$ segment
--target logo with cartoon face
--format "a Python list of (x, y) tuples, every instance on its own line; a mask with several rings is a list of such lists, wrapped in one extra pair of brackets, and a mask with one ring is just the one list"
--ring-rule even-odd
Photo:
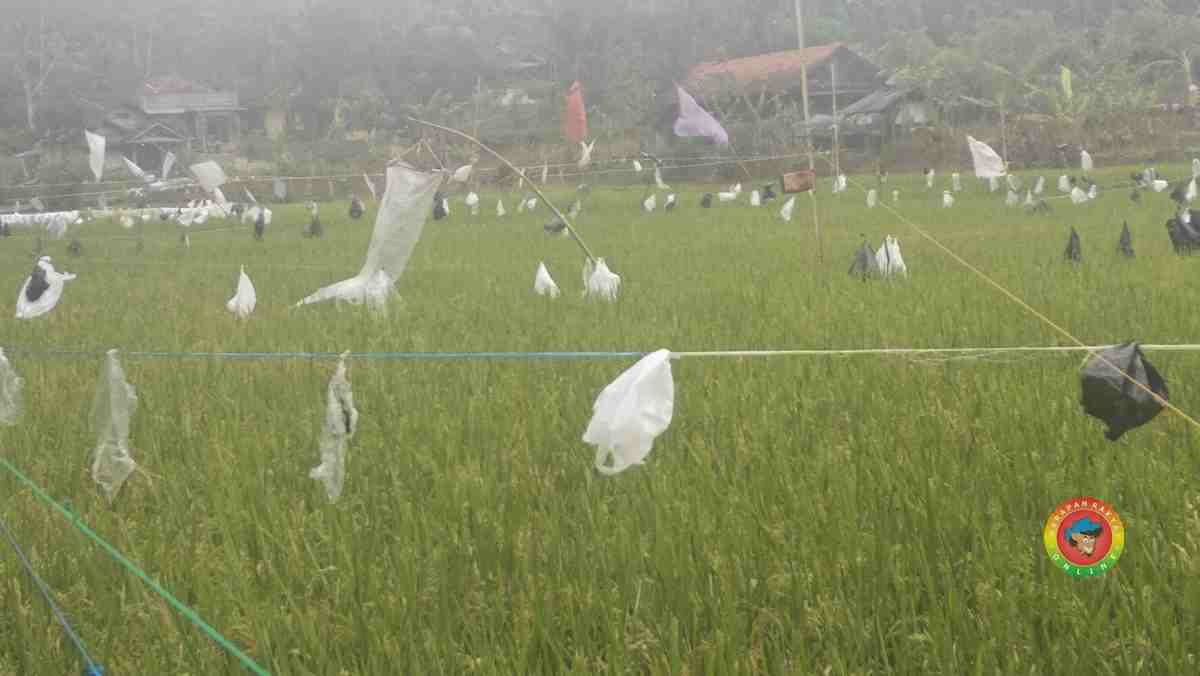
[(1124, 525), (1116, 511), (1103, 501), (1090, 497), (1080, 497), (1061, 503), (1051, 514), (1046, 523), (1043, 537), (1047, 552), (1053, 564), (1074, 577), (1089, 577), (1101, 575), (1112, 569), (1123, 552), (1125, 543), (1125, 532)]

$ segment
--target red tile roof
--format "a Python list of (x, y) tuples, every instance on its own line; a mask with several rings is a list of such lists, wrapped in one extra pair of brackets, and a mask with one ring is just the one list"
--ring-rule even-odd
[(742, 86), (766, 80), (774, 76), (798, 74), (804, 65), (819, 65), (833, 56), (835, 52), (843, 47), (842, 42), (825, 45), (810, 47), (803, 50), (794, 50), (772, 53), (720, 62), (703, 63), (692, 68), (687, 77), (687, 83), (693, 87), (714, 76), (732, 76), (738, 86)]

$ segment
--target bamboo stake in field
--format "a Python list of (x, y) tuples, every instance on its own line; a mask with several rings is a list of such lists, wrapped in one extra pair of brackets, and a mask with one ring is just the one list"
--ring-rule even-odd
[(467, 140), (494, 157), (519, 175), (551, 210), (562, 223), (589, 260), (594, 263), (597, 259), (586, 244), (580, 237), (564, 213), (556, 207), (525, 173), (496, 151), (472, 136), (460, 131), (430, 122), (407, 116), (408, 121), (448, 133)]

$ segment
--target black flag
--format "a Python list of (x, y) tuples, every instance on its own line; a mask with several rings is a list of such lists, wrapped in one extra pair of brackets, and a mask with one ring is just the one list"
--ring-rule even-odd
[(1082, 257), (1081, 248), (1081, 244), (1079, 236), (1075, 229), (1072, 226), (1069, 242), (1064, 254), (1065, 260), (1075, 263), (1081, 262)]
[(1120, 237), (1118, 248), (1119, 253), (1128, 258), (1133, 258), (1135, 255), (1132, 245), (1132, 237), (1127, 222), (1125, 222)]

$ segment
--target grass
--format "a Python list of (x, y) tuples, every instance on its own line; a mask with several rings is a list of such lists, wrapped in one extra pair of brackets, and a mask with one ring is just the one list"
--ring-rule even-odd
[[(310, 478), (331, 362), (123, 361), (141, 400), (131, 428), (134, 456), (141, 468), (110, 507), (91, 481), (89, 410), (101, 359), (11, 356), (26, 385), (27, 414), (18, 428), (0, 429), (0, 452), (275, 674), (996, 674), (1062, 674), (1195, 673), (1200, 645), (1200, 446), (1187, 422), (1169, 413), (1113, 444), (1078, 405), (1080, 354), (928, 364), (892, 357), (676, 361), (676, 415), (644, 466), (610, 479), (597, 476), (582, 440), (596, 395), (631, 362), (355, 362), (349, 371), (361, 417), (342, 501), (332, 506)], [(302, 240), (303, 209), (281, 206), (265, 243), (254, 243), (247, 228), (194, 235), (191, 251), (180, 249), (173, 229), (152, 223), (143, 256), (121, 227), (97, 223), (81, 231), (85, 255), (72, 260), (61, 241), (48, 244), (58, 267), (79, 274), (52, 315), (29, 323), (9, 319), (34, 246), (28, 236), (0, 240), (0, 287), (12, 290), (0, 320), (0, 346), (12, 349), (219, 351), (485, 351), (935, 347), (1068, 344), (1065, 340), (939, 251), (884, 209), (867, 210), (861, 191), (819, 197), (825, 256), (819, 260), (806, 197), (789, 225), (777, 221), (778, 206), (699, 208), (699, 191), (685, 190), (673, 215), (640, 213), (640, 188), (596, 193), (577, 227), (623, 279), (621, 298), (611, 306), (581, 299), (581, 257), (571, 241), (542, 235), (548, 211), (493, 218), (495, 195), (484, 195), (484, 217), (471, 218), (457, 196), (449, 221), (429, 223), (386, 319), (360, 308), (288, 307), (320, 286), (351, 276), (361, 264), (374, 214), (351, 223), (342, 204), (325, 205), (326, 240)], [(1007, 208), (972, 180), (950, 211), (914, 177), (895, 178), (902, 213), (1088, 344), (1196, 342), (1195, 262), (1172, 254), (1163, 224), (1172, 209), (1165, 195), (1148, 195), (1140, 207), (1117, 189), (1082, 207), (1058, 199), (1047, 217)], [(0, 509), (97, 659), (113, 674), (237, 674), (240, 666), (15, 481), (2, 476)], [(1112, 503), (1128, 525), (1128, 549), (1113, 573), (1079, 582), (1052, 568), (1040, 542), (1043, 522), (1059, 501), (1089, 494)], [(82, 664), (9, 553), (0, 559), (0, 675), (78, 672)], [(858, 282), (845, 275), (862, 233), (876, 246), (888, 233), (898, 236), (912, 277), (900, 282)], [(1151, 353), (1181, 409), (1200, 414), (1193, 353)], [(243, 263), (258, 289), (259, 310), (242, 324), (224, 309)], [(532, 295), (534, 269), (543, 259), (564, 291), (555, 302)], [(1076, 268), (1060, 261), (1071, 225), (1081, 233), (1085, 262)], [(1133, 231), (1136, 261), (1119, 260), (1115, 246), (1124, 219)]]

